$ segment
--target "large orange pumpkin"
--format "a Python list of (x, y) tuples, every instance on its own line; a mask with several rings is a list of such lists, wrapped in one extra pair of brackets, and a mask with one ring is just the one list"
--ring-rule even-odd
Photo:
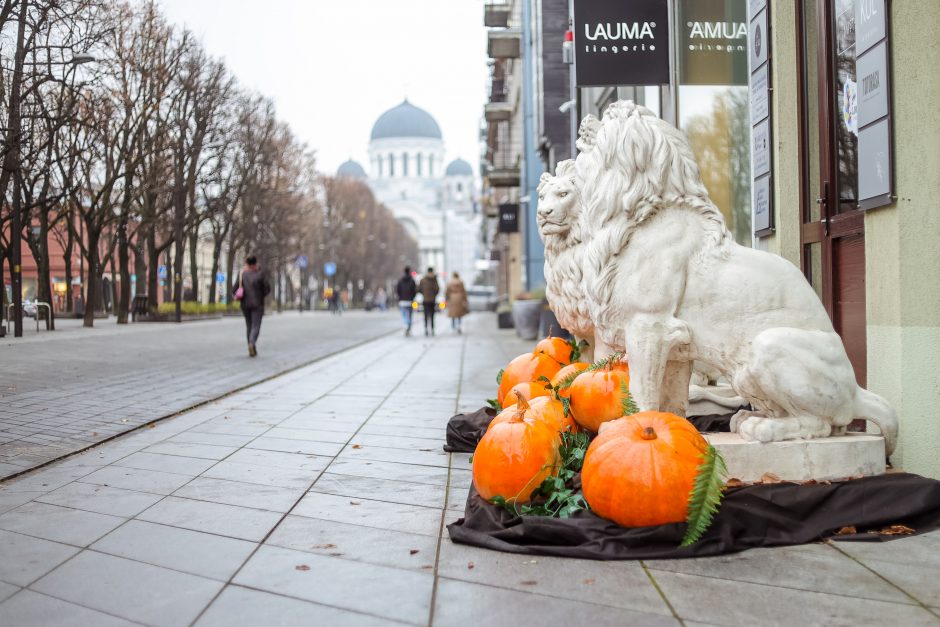
[[(557, 473), (559, 464), (559, 450), (561, 439), (559, 431), (545, 421), (526, 416), (526, 408), (513, 406), (508, 417), (502, 420), (494, 419), (473, 453), (472, 478), (477, 491), (486, 501), (498, 496), (503, 497), (507, 502), (526, 503), (530, 501), (532, 492), (549, 476)], [(507, 414), (506, 410), (499, 415)]]
[(584, 497), (595, 513), (626, 527), (639, 527), (686, 521), (690, 493), (707, 444), (705, 440), (687, 420), (670, 413), (647, 411), (609, 422), (588, 448), (582, 469), (582, 484)]
[(596, 433), (602, 423), (619, 418), (623, 416), (623, 390), (629, 390), (629, 370), (626, 362), (614, 362), (600, 369), (584, 372), (577, 376), (568, 388), (568, 396), (570, 403), (570, 411), (575, 420), (583, 427)]
[(520, 394), (528, 401), (538, 397), (549, 396), (550, 392), (548, 384), (543, 380), (532, 382), (524, 382), (516, 384), (510, 391), (506, 398), (506, 402), (510, 402), (516, 397), (516, 393)]
[(543, 376), (550, 380), (561, 368), (561, 364), (551, 357), (543, 353), (525, 353), (513, 359), (505, 368), (500, 381), (497, 399), (501, 405), (512, 404), (513, 400), (507, 400), (510, 390), (519, 383), (536, 382)]
[(551, 380), (551, 386), (555, 389), (558, 396), (566, 398), (570, 397), (570, 385), (561, 390), (560, 387), (567, 378), (582, 372), (588, 368), (589, 364), (578, 362), (574, 362), (560, 369)]
[(570, 364), (573, 348), (569, 341), (558, 337), (547, 337), (536, 344), (534, 351), (536, 353), (543, 353), (551, 357), (561, 364)]
[(563, 403), (548, 396), (538, 396), (530, 400), (516, 396), (517, 403), (506, 408), (491, 421), (490, 425), (500, 422), (505, 422), (509, 420), (519, 411), (524, 412), (524, 419), (530, 419), (544, 422), (557, 431), (562, 432), (567, 431), (578, 432), (578, 424), (569, 416), (565, 415)]

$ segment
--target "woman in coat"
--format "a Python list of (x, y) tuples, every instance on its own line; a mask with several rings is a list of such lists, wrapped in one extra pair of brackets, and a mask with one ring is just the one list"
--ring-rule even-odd
[(445, 296), (448, 316), (451, 318), (452, 328), (459, 334), (462, 332), (461, 327), (461, 318), (467, 314), (469, 309), (466, 289), (458, 273), (454, 272), (451, 279), (446, 285)]

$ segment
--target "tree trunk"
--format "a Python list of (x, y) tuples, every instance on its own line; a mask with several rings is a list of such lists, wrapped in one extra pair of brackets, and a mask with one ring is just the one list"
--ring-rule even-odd
[(127, 236), (127, 217), (123, 215), (118, 227), (118, 257), (120, 277), (120, 287), (115, 310), (117, 318), (117, 324), (127, 324), (130, 305), (130, 289), (129, 244)]
[(197, 259), (198, 249), (198, 236), (197, 227), (194, 227), (194, 231), (189, 238), (190, 275), (192, 287), (192, 299), (195, 303), (200, 301), (198, 287), (199, 285)]
[(71, 211), (68, 216), (69, 223), (67, 233), (67, 241), (63, 256), (65, 270), (66, 292), (66, 312), (72, 313), (74, 306), (73, 300), (72, 279), (72, 255), (74, 242), (73, 230), (72, 218)]
[[(48, 242), (49, 234), (49, 225), (48, 216), (45, 211), (40, 211), (40, 232), (39, 251), (40, 257), (38, 266), (38, 270), (40, 294), (40, 300), (46, 302), (49, 306), (46, 311), (49, 330), (55, 330), (55, 318), (53, 302), (53, 293), (51, 277), (51, 267)], [(39, 316), (38, 308), (36, 315)]]
[(85, 290), (86, 293), (83, 326), (89, 328), (93, 327), (95, 310), (100, 299), (99, 291), (99, 275), (98, 262), (99, 252), (98, 248), (99, 240), (99, 233), (93, 231), (88, 228), (87, 237), (87, 260), (88, 260), (86, 285)]
[(158, 303), (159, 275), (159, 252), (156, 247), (156, 238), (155, 229), (152, 225), (148, 230), (146, 239), (148, 268), (147, 281), (148, 311), (153, 314), (157, 311)]
[(214, 241), (213, 248), (211, 271), (210, 276), (211, 278), (209, 288), (209, 303), (217, 303), (217, 292), (218, 283), (216, 278), (219, 271), (221, 250), (222, 246), (222, 237), (216, 237)]
[(235, 289), (236, 276), (235, 275), (235, 259), (237, 250), (236, 243), (236, 237), (233, 231), (230, 238), (226, 261), (226, 278), (227, 284), (226, 302), (230, 302)]
[(136, 287), (134, 296), (145, 294), (149, 297), (149, 280), (141, 231), (138, 230), (134, 239), (134, 264), (136, 279)]
[(175, 322), (182, 322), (182, 275), (185, 241), (182, 231), (182, 226), (177, 226), (177, 236), (174, 243), (173, 274), (172, 272), (173, 284), (173, 299), (175, 307)]

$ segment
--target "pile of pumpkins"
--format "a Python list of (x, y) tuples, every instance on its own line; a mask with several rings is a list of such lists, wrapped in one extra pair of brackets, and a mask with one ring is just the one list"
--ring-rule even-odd
[(596, 435), (586, 453), (581, 473), (583, 496), (593, 512), (628, 528), (686, 521), (689, 497), (707, 442), (686, 419), (670, 413), (646, 411), (624, 416), (624, 396), (629, 387), (629, 370), (627, 362), (612, 360), (593, 365), (571, 360), (577, 348), (563, 338), (549, 337), (539, 342), (531, 353), (525, 353), (512, 360), (501, 373), (497, 400), (503, 409), (493, 420), (474, 452), (472, 464), (473, 483), (481, 497), (491, 502), (497, 496), (509, 503), (526, 503), (545, 478), (558, 473), (562, 432), (583, 430)]

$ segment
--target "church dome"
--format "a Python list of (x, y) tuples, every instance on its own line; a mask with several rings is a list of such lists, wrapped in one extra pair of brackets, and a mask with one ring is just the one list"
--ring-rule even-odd
[(371, 140), (390, 138), (404, 138), (421, 137), (437, 139), (442, 139), (440, 127), (431, 115), (422, 109), (413, 105), (406, 99), (399, 105), (383, 113), (374, 124), (371, 133)]
[(473, 176), (472, 166), (466, 161), (460, 158), (457, 158), (448, 164), (445, 172), (445, 176)]
[(367, 174), (362, 166), (357, 162), (350, 159), (340, 165), (337, 170), (336, 175), (338, 177), (345, 177), (361, 179), (367, 178)]

